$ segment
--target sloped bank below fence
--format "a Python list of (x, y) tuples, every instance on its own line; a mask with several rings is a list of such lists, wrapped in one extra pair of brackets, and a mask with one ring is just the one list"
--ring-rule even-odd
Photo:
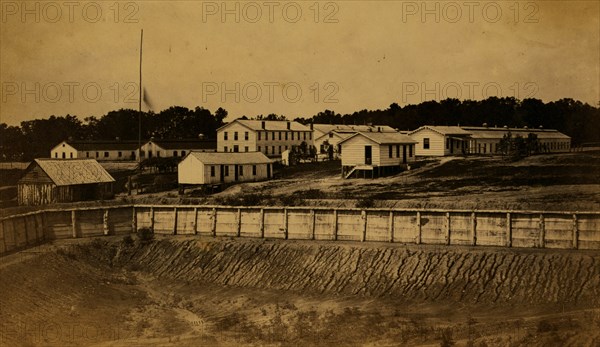
[(222, 285), (301, 292), (305, 293), (380, 296), (430, 301), (488, 303), (585, 303), (592, 307), (599, 305), (600, 291), (600, 267), (597, 258), (587, 252), (577, 253), (560, 251), (555, 253), (538, 250), (516, 249), (496, 249), (492, 251), (483, 247), (475, 249), (407, 246), (339, 243), (329, 243), (325, 246), (309, 241), (276, 242), (245, 239), (194, 240), (162, 238), (144, 246), (122, 249), (110, 264), (128, 266), (136, 263), (139, 269), (158, 277), (187, 281), (199, 281)]
[(1, 218), (0, 223), (0, 254), (20, 249), (49, 240), (58, 239), (127, 234), (144, 227), (152, 228), (156, 234), (171, 234), (286, 239), (365, 241), (424, 244), (576, 249), (600, 249), (600, 212), (493, 211), (372, 209), (289, 207), (265, 207), (129, 205), (97, 208), (81, 208), (66, 210), (48, 210)]

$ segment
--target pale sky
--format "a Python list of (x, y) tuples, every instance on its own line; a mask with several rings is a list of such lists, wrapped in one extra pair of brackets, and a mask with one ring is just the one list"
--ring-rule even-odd
[(144, 1), (46, 2), (1, 0), (0, 72), (2, 87), (0, 122), (17, 125), (20, 121), (57, 115), (99, 116), (119, 108), (137, 108), (140, 28), (144, 30), (143, 83), (155, 112), (176, 104), (188, 107), (202, 106), (214, 112), (220, 106), (229, 111), (230, 118), (275, 113), (291, 117), (308, 117), (326, 109), (344, 113), (367, 109), (384, 109), (394, 102), (403, 105), (454, 97), (479, 100), (490, 96), (526, 98), (535, 97), (547, 102), (566, 97), (597, 105), (600, 100), (600, 2), (596, 1), (278, 1), (255, 2), (217, 1)]

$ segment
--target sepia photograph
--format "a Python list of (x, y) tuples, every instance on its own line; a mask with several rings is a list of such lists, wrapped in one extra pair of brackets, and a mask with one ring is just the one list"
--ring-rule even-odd
[(441, 346), (493, 347), (600, 346), (600, 3), (596, 0), (264, 0), (134, 0), (0, 0), (0, 346), (113, 346)]

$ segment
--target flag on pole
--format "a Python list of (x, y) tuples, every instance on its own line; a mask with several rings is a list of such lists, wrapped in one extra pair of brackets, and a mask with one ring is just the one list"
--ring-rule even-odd
[(153, 106), (147, 91), (145, 87), (143, 89), (143, 102), (146, 106), (148, 109), (148, 111), (152, 111), (153, 110)]

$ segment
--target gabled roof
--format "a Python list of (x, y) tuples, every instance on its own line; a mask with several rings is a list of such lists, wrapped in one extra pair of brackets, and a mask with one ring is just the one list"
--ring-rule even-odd
[(180, 140), (155, 139), (156, 140), (151, 140), (145, 143), (152, 142), (157, 145), (164, 149), (187, 149), (191, 150), (196, 149), (217, 149), (217, 142), (213, 140), (182, 139)]
[(34, 165), (38, 165), (57, 186), (62, 186), (101, 183), (115, 182), (114, 178), (94, 159), (36, 159), (29, 165), (28, 169)]
[(358, 132), (341, 141), (340, 140), (340, 144), (358, 136), (362, 136), (378, 144), (413, 144), (418, 143), (408, 136), (397, 132), (392, 133), (368, 132)]
[(422, 130), (427, 129), (431, 130), (438, 133), (442, 135), (467, 135), (471, 134), (462, 127), (456, 126), (433, 126), (425, 125), (427, 126), (422, 126), (417, 129), (410, 132), (407, 134), (411, 135)]
[(510, 131), (513, 136), (519, 135), (523, 137), (527, 137), (529, 133), (537, 135), (539, 139), (570, 139), (570, 137), (554, 129), (524, 128), (510, 128), (470, 127), (463, 127), (470, 132), (472, 138), (487, 139), (496, 139), (501, 138)]
[(364, 132), (396, 132), (395, 128), (385, 125), (356, 125), (334, 124), (313, 124), (313, 129), (324, 133), (328, 133), (334, 131), (341, 133), (346, 132), (350, 132), (352, 133), (361, 131)]
[(264, 164), (271, 163), (273, 161), (260, 152), (201, 152), (191, 151), (182, 161), (182, 162), (190, 157), (190, 156), (196, 158), (204, 164), (221, 165), (226, 165), (259, 164)]
[(325, 137), (329, 138), (329, 133), (330, 133), (336, 136), (341, 139), (344, 139), (351, 136), (357, 132), (342, 132), (332, 131), (323, 134), (314, 139), (317, 141)]
[[(251, 130), (256, 131), (264, 130), (269, 131), (285, 131), (289, 130), (296, 131), (310, 131), (310, 128), (295, 121), (281, 121), (259, 120), (253, 120), (237, 119), (217, 129), (219, 131), (235, 123), (241, 124)], [(290, 126), (290, 129), (288, 129), (288, 122)], [(263, 121), (265, 126), (263, 129)]]
[(138, 146), (138, 141), (63, 141), (52, 148), (54, 149), (64, 142), (79, 151), (94, 151), (117, 150), (137, 150)]

